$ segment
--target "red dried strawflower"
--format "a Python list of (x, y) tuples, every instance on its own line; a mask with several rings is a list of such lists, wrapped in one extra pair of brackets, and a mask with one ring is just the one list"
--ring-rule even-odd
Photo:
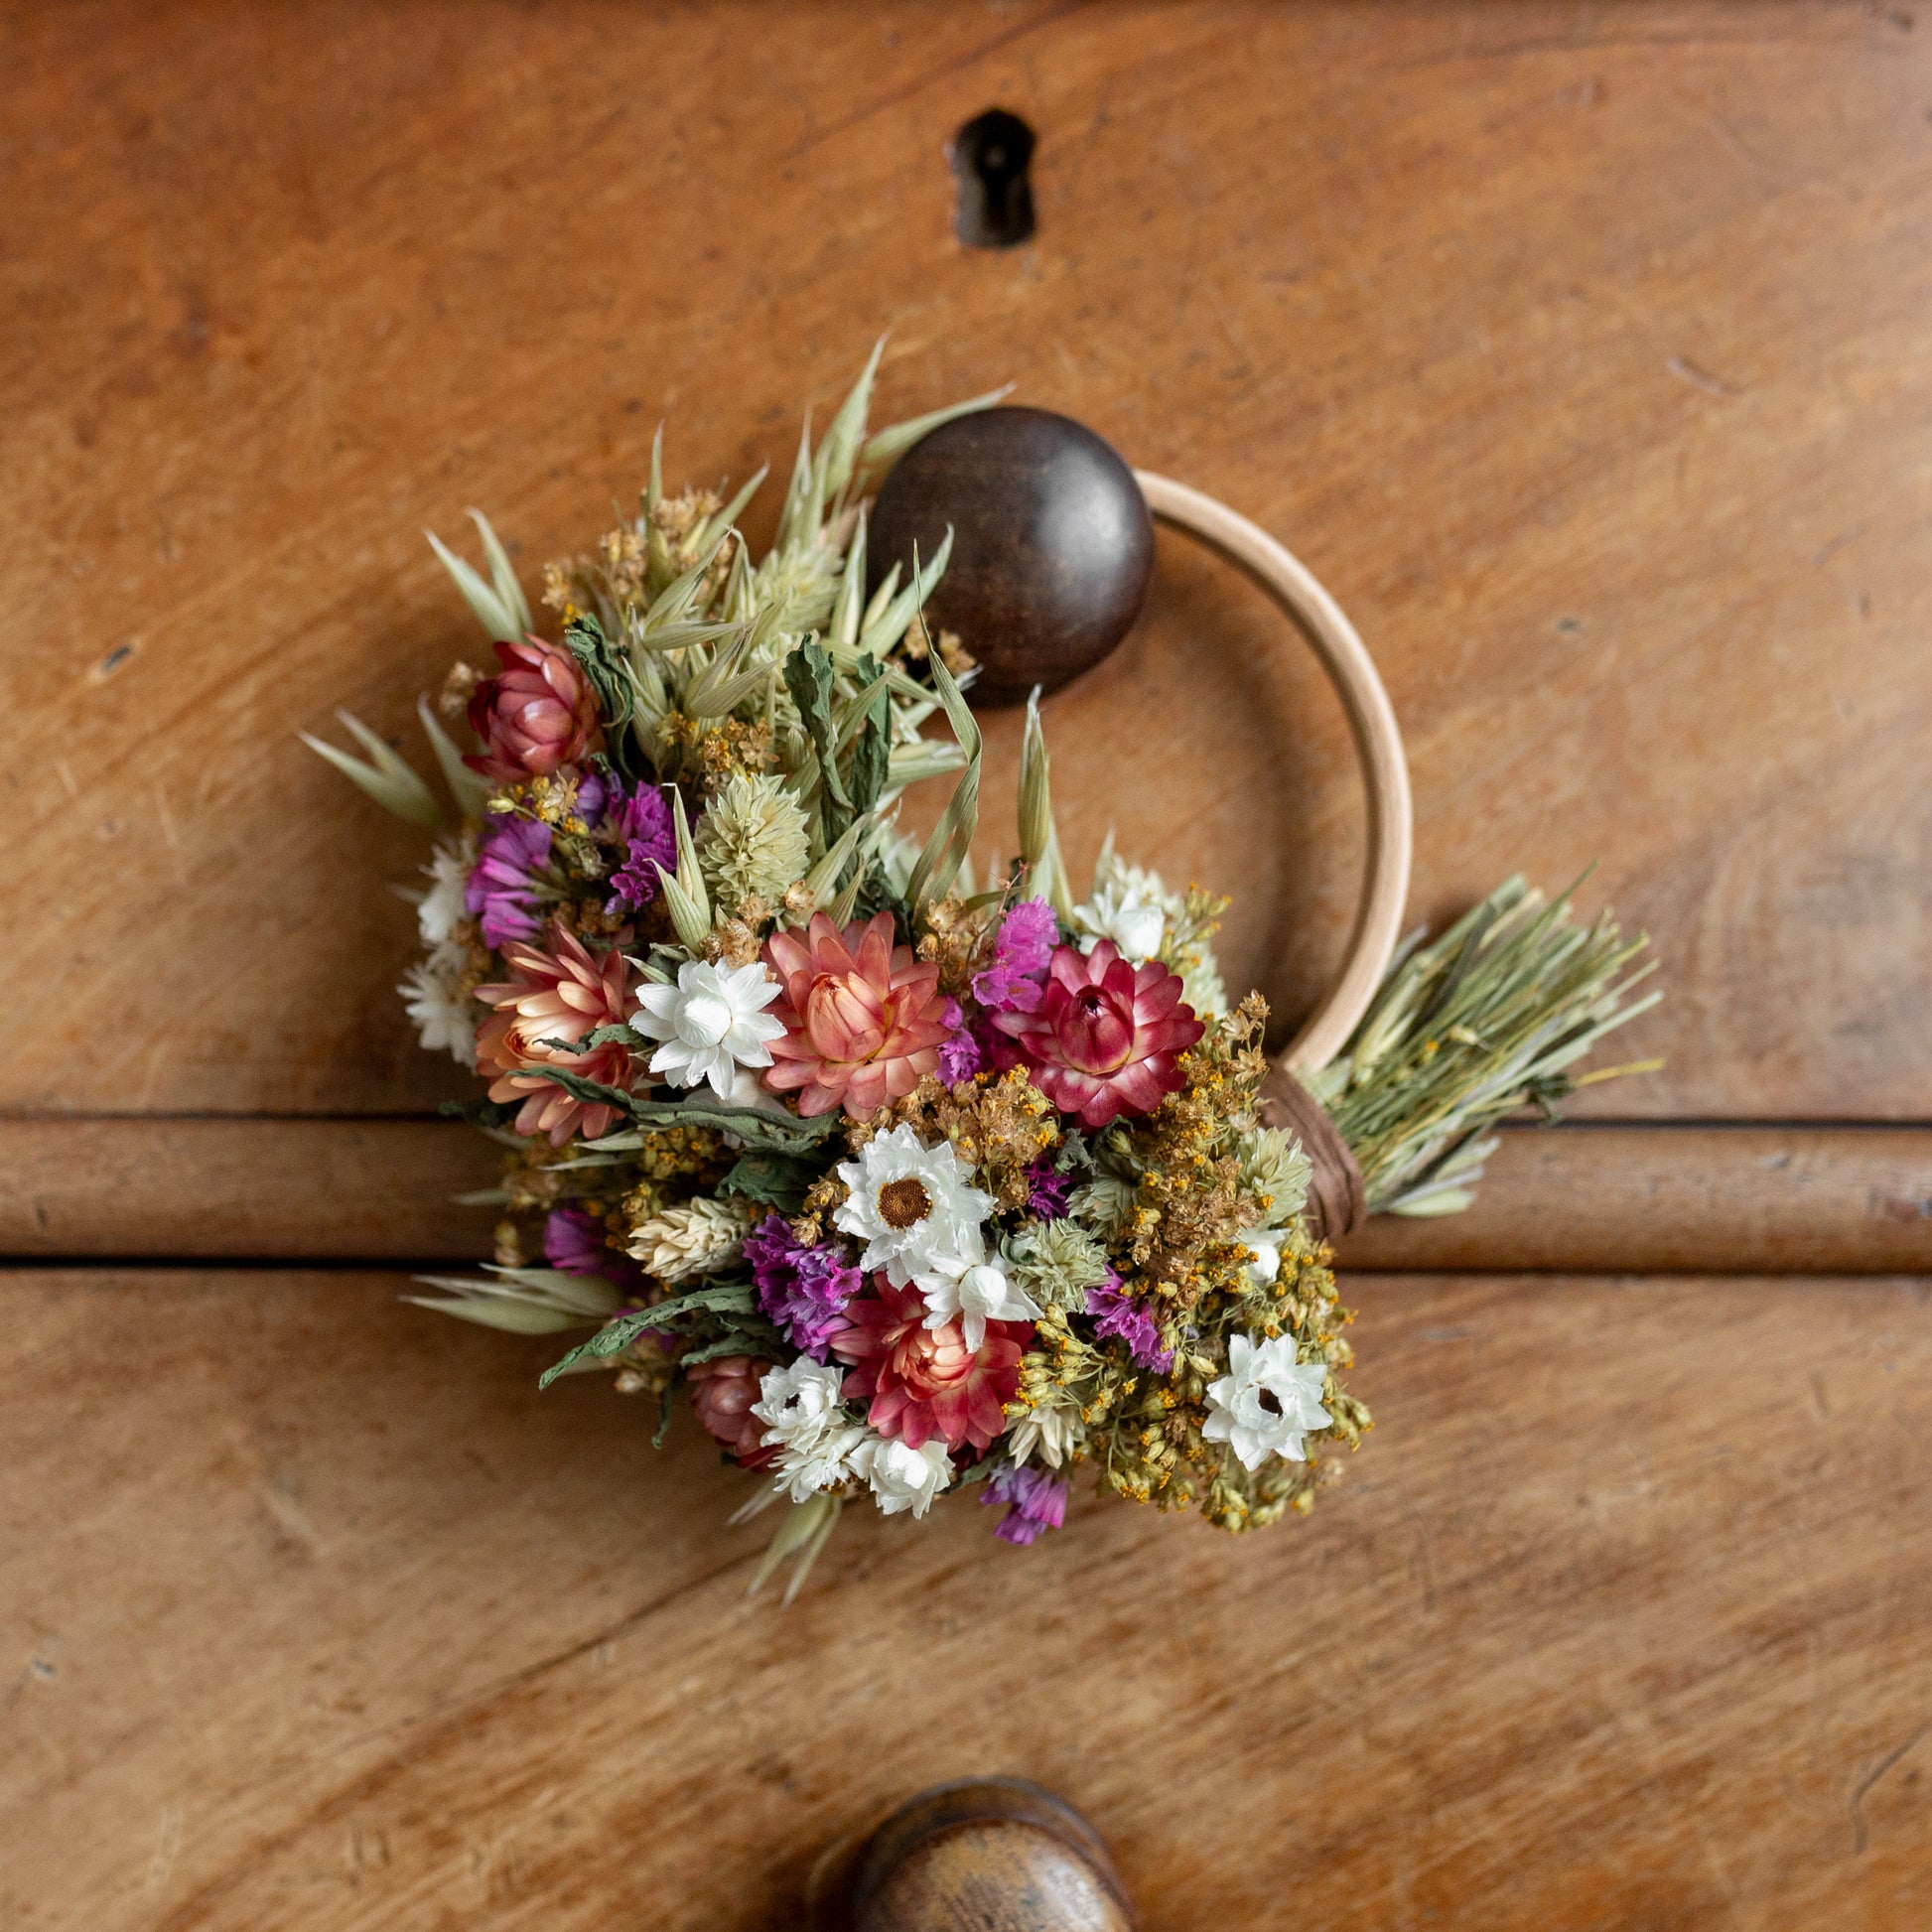
[(968, 1348), (957, 1316), (935, 1329), (925, 1328), (926, 1307), (916, 1285), (895, 1290), (884, 1276), (874, 1276), (874, 1294), (850, 1301), (845, 1310), (846, 1325), (832, 1334), (829, 1343), (838, 1358), (856, 1365), (843, 1386), (846, 1397), (871, 1396), (868, 1421), (884, 1437), (901, 1439), (914, 1449), (939, 1435), (953, 1451), (967, 1443), (984, 1451), (1003, 1429), (1005, 1407), (1017, 1394), (1021, 1357), (1034, 1332), (1030, 1323), (989, 1320), (980, 1349)]
[(917, 962), (909, 947), (895, 946), (893, 914), (882, 910), (867, 923), (853, 922), (841, 930), (823, 913), (814, 914), (804, 935), (774, 931), (762, 955), (784, 992), (770, 1011), (786, 1025), (785, 1036), (770, 1043), (774, 1063), (763, 1075), (764, 1086), (776, 1092), (796, 1091), (802, 1115), (825, 1114), (842, 1104), (853, 1119), (868, 1117), (889, 1100), (902, 1098), (938, 1066), (940, 1045), (948, 1036), (947, 1000), (939, 991), (937, 965)]
[(502, 673), (478, 685), (468, 708), (469, 722), (485, 749), (480, 754), (467, 756), (464, 762), (485, 777), (506, 783), (555, 772), (563, 764), (578, 761), (601, 745), (601, 721), (594, 690), (569, 651), (531, 635), (521, 642), (496, 642), (495, 647)]
[(780, 1448), (762, 1444), (767, 1425), (749, 1412), (759, 1399), (761, 1378), (772, 1366), (768, 1361), (738, 1354), (700, 1363), (688, 1370), (688, 1387), (693, 1410), (703, 1427), (748, 1469), (763, 1469), (777, 1460)]
[(1014, 1041), (1013, 1050), (1029, 1068), (1035, 1082), (1062, 1113), (1074, 1115), (1088, 1128), (1102, 1128), (1124, 1113), (1149, 1113), (1185, 1082), (1176, 1056), (1200, 1039), (1204, 1026), (1182, 999), (1180, 977), (1156, 960), (1137, 966), (1121, 958), (1113, 941), (1101, 940), (1087, 956), (1068, 945), (1054, 950), (1040, 1002), (1033, 1011), (996, 1014), (992, 1025)]

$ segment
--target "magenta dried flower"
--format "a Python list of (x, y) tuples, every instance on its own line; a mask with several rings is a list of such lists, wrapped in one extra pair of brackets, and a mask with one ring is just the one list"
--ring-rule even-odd
[(553, 1209), (547, 1216), (542, 1236), (545, 1259), (554, 1270), (575, 1276), (599, 1276), (627, 1293), (635, 1294), (643, 1288), (643, 1278), (634, 1261), (610, 1247), (603, 1224), (594, 1216), (574, 1208)]
[(949, 1087), (973, 1078), (985, 1064), (984, 1048), (965, 1019), (963, 1011), (957, 1001), (947, 1000), (940, 1017), (950, 1032), (939, 1047), (938, 1077)]
[(1123, 1339), (1136, 1366), (1164, 1374), (1173, 1366), (1173, 1352), (1161, 1346), (1158, 1323), (1144, 1306), (1122, 1292), (1118, 1277), (1110, 1273), (1109, 1283), (1087, 1290), (1087, 1312), (1093, 1319), (1097, 1336)]
[(1004, 1540), (1023, 1547), (1031, 1545), (1045, 1529), (1062, 1527), (1069, 1486), (1067, 1481), (1028, 1466), (1007, 1467), (989, 1480), (981, 1504), (1008, 1504), (1008, 1513), (994, 1533)]
[(552, 827), (538, 820), (508, 814), (490, 817), (481, 832), (478, 861), (471, 873), (465, 891), (466, 909), (478, 919), (484, 944), (498, 949), (510, 940), (534, 938), (541, 929), (534, 876), (548, 864), (552, 843)]
[(621, 907), (635, 910), (652, 901), (659, 893), (658, 867), (671, 872), (676, 863), (676, 837), (671, 811), (659, 787), (644, 785), (627, 795), (614, 787), (603, 829), (616, 842), (623, 857), (609, 881), (614, 893), (604, 909), (613, 915)]
[(972, 988), (975, 999), (989, 1012), (1033, 1012), (1041, 999), (1041, 986), (1058, 939), (1058, 927), (1052, 908), (1045, 900), (1036, 898), (1020, 902), (1009, 911), (996, 934), (992, 962), (973, 977)]
[(794, 1345), (822, 1362), (830, 1360), (829, 1337), (844, 1325), (846, 1307), (863, 1285), (863, 1273), (838, 1246), (800, 1244), (787, 1222), (774, 1212), (744, 1240), (743, 1253), (752, 1265), (760, 1308)]
[(1071, 1176), (1056, 1172), (1049, 1159), (1043, 1159), (1030, 1166), (1026, 1172), (1030, 1189), (1029, 1205), (1033, 1213), (1042, 1220), (1054, 1220), (1066, 1217), (1072, 1182)]

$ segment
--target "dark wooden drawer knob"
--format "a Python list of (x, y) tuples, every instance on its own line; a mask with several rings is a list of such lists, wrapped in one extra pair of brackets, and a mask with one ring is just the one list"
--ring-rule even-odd
[(954, 630), (983, 667), (971, 700), (982, 707), (1023, 701), (1035, 683), (1050, 692), (1102, 659), (1127, 633), (1144, 603), (1155, 554), (1150, 513), (1130, 468), (1106, 442), (1079, 423), (1048, 411), (1006, 405), (956, 419), (923, 438), (894, 467), (880, 492), (868, 532), (869, 589), (897, 562), (908, 578), (914, 554), (930, 560), (951, 525), (955, 542), (947, 570), (926, 608), (933, 627)]
[(850, 1893), (852, 1932), (1133, 1932), (1134, 1919), (1100, 1834), (1065, 1801), (1019, 1778), (992, 1778), (940, 1786), (903, 1804), (872, 1836), (860, 1858)]

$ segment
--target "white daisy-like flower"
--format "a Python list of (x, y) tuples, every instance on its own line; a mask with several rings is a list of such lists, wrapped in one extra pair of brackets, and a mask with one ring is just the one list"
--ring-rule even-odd
[(930, 1272), (921, 1272), (914, 1277), (928, 1310), (922, 1326), (934, 1331), (958, 1315), (967, 1347), (977, 1352), (983, 1343), (988, 1320), (1016, 1321), (1038, 1320), (1043, 1312), (1008, 1274), (998, 1254), (981, 1259), (953, 1258), (939, 1262)]
[(1021, 1465), (1036, 1454), (1040, 1460), (1057, 1470), (1086, 1436), (1078, 1405), (1060, 1389), (1049, 1391), (1049, 1399), (1032, 1406), (1013, 1427), (1008, 1443), (1012, 1460)]
[(465, 895), (469, 875), (475, 863), (474, 843), (466, 836), (461, 842), (441, 841), (433, 850), (430, 863), (422, 869), (432, 885), (417, 900), (418, 929), (425, 946), (440, 947), (453, 939), (456, 928), (468, 915)]
[(760, 1399), (751, 1413), (767, 1426), (762, 1443), (782, 1449), (773, 1483), (798, 1503), (855, 1475), (852, 1454), (868, 1437), (865, 1428), (848, 1420), (840, 1404), (844, 1370), (802, 1356), (789, 1365), (768, 1371), (760, 1382)]
[(901, 1440), (888, 1439), (868, 1432), (851, 1458), (854, 1470), (868, 1481), (880, 1511), (888, 1515), (909, 1510), (916, 1517), (923, 1517), (935, 1496), (949, 1485), (953, 1472), (944, 1442), (935, 1437), (916, 1449)]
[(427, 958), (411, 967), (398, 989), (408, 1015), (418, 1029), (420, 1043), (427, 1049), (448, 1051), (462, 1065), (475, 1068), (477, 1056), (475, 1004), (462, 980), (468, 956), (460, 945), (447, 943), (434, 947)]
[(1111, 939), (1123, 957), (1137, 964), (1152, 958), (1160, 949), (1170, 916), (1176, 904), (1157, 874), (1121, 863), (1108, 847), (1096, 865), (1093, 892), (1087, 900), (1072, 909), (1077, 941), (1083, 953), (1090, 953), (1101, 939)]
[(1258, 1288), (1276, 1281), (1280, 1276), (1281, 1253), (1288, 1231), (1281, 1228), (1252, 1228), (1244, 1231), (1240, 1237), (1252, 1258), (1245, 1271), (1249, 1285)]
[(1229, 1339), (1229, 1374), (1208, 1385), (1208, 1416), (1201, 1433), (1206, 1440), (1227, 1442), (1246, 1469), (1257, 1469), (1272, 1453), (1288, 1460), (1304, 1460), (1304, 1434), (1333, 1421), (1320, 1402), (1327, 1369), (1322, 1362), (1297, 1364), (1295, 1338), (1283, 1335), (1256, 1346), (1248, 1336), (1236, 1334)]
[(933, 1274), (942, 1263), (982, 1261), (985, 1251), (983, 1226), (994, 1205), (991, 1196), (971, 1185), (971, 1172), (947, 1142), (926, 1150), (909, 1124), (869, 1140), (853, 1162), (841, 1164), (836, 1171), (851, 1192), (833, 1216), (839, 1229), (867, 1242), (860, 1264), (868, 1270), (884, 1269), (895, 1288)]
[(686, 961), (680, 966), (676, 985), (645, 983), (638, 990), (637, 1030), (661, 1043), (649, 1061), (649, 1070), (677, 1086), (689, 1088), (707, 1081), (720, 1098), (731, 1099), (738, 1069), (771, 1065), (770, 1041), (782, 1035), (784, 1023), (763, 1011), (782, 991), (759, 961), (726, 971), (706, 961)]

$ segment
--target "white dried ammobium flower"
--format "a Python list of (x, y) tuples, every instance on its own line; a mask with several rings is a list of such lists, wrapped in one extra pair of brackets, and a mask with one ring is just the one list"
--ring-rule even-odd
[(730, 905), (753, 896), (776, 900), (805, 874), (811, 857), (806, 816), (777, 776), (742, 774), (734, 776), (707, 806), (696, 833), (696, 849), (703, 874), (722, 901)]
[(475, 1067), (477, 1058), (476, 1006), (464, 981), (468, 955), (460, 945), (448, 942), (435, 946), (426, 958), (409, 969), (404, 982), (398, 987), (408, 1015), (418, 1028), (420, 1042), (426, 1049), (448, 1051), (462, 1066)]
[(768, 1043), (784, 1035), (783, 1023), (764, 1011), (782, 990), (759, 961), (729, 970), (701, 960), (681, 963), (676, 985), (645, 983), (638, 990), (637, 1030), (660, 1043), (649, 1060), (649, 1071), (685, 1089), (707, 1082), (721, 1099), (732, 1099), (739, 1068), (770, 1066), (772, 1057)]
[(1229, 1374), (1208, 1385), (1208, 1416), (1201, 1433), (1206, 1440), (1227, 1442), (1244, 1467), (1253, 1471), (1272, 1454), (1290, 1460), (1305, 1460), (1304, 1433), (1330, 1425), (1332, 1419), (1320, 1402), (1327, 1370), (1323, 1361), (1298, 1364), (1295, 1338), (1284, 1335), (1256, 1345), (1249, 1337), (1237, 1333), (1229, 1339)]
[(633, 1228), (626, 1251), (657, 1279), (669, 1285), (713, 1271), (739, 1256), (744, 1237), (752, 1225), (753, 1211), (749, 1205), (702, 1196), (680, 1205), (667, 1208)]
[(1170, 916), (1177, 902), (1155, 873), (1123, 864), (1108, 846), (1096, 864), (1093, 890), (1088, 899), (1072, 908), (1079, 948), (1089, 954), (1101, 939), (1111, 939), (1123, 957), (1138, 964), (1152, 958), (1161, 948)]
[(1240, 1237), (1251, 1258), (1245, 1272), (1250, 1288), (1261, 1288), (1277, 1280), (1280, 1274), (1282, 1248), (1287, 1238), (1287, 1230), (1279, 1228), (1252, 1228), (1243, 1231)]
[(425, 945), (434, 949), (453, 940), (457, 926), (467, 918), (466, 889), (476, 858), (474, 836), (466, 834), (460, 841), (440, 841), (432, 852), (430, 864), (421, 869), (432, 884), (417, 901), (418, 930)]
[(934, 1437), (916, 1449), (901, 1440), (883, 1438), (869, 1432), (850, 1457), (855, 1470), (869, 1482), (881, 1513), (896, 1514), (909, 1509), (915, 1517), (923, 1517), (935, 1496), (949, 1485), (953, 1472), (944, 1442)]
[(774, 1484), (799, 1503), (856, 1475), (852, 1457), (867, 1437), (866, 1428), (850, 1421), (841, 1407), (842, 1369), (801, 1356), (788, 1365), (768, 1371), (760, 1381), (760, 1399), (750, 1412), (767, 1426), (762, 1443), (781, 1449)]
[(976, 1352), (983, 1345), (987, 1321), (1037, 1321), (1043, 1311), (1008, 1274), (1000, 1256), (974, 1260), (943, 1260), (915, 1278), (928, 1310), (922, 1326), (935, 1331), (957, 1316), (967, 1348)]

